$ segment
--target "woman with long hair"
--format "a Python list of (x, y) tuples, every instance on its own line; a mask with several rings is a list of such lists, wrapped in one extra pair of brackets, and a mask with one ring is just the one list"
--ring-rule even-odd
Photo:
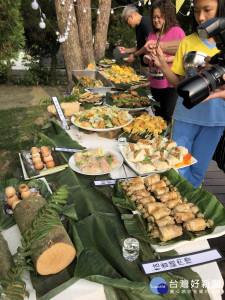
[[(153, 2), (150, 15), (152, 24), (152, 32), (148, 35), (148, 40), (157, 40), (161, 32), (160, 42), (165, 42), (173, 40), (181, 39), (185, 37), (184, 31), (180, 28), (177, 20), (175, 14), (174, 8), (169, 0), (157, 0)], [(150, 61), (145, 56), (144, 60), (145, 62), (149, 61), (149, 62), (150, 76), (149, 78), (151, 90), (153, 97), (156, 101), (160, 103), (160, 107), (155, 107), (155, 114), (162, 116), (165, 120), (170, 122), (176, 103), (177, 98), (177, 94), (176, 90), (168, 81), (164, 76), (160, 69), (154, 65), (154, 61)], [(170, 68), (174, 58), (174, 56), (165, 53), (166, 62)]]

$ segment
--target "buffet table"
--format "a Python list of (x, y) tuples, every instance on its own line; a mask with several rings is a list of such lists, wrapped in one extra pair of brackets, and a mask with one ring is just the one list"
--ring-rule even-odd
[[(92, 180), (127, 178), (137, 176), (128, 166), (124, 165), (119, 169), (112, 172), (107, 176), (87, 176), (76, 173), (69, 168), (57, 173), (45, 177), (50, 187), (56, 187), (67, 183), (69, 191), (68, 203), (62, 213), (68, 218), (67, 228), (77, 250), (76, 266), (71, 266), (58, 276), (48, 276), (44, 277), (36, 274), (25, 273), (25, 280), (30, 294), (29, 299), (53, 299), (58, 300), (65, 299), (90, 300), (88, 299), (108, 300), (125, 298), (131, 300), (162, 299), (163, 295), (157, 295), (150, 292), (149, 283), (154, 276), (145, 277), (137, 263), (162, 257), (186, 254), (210, 248), (207, 239), (189, 242), (183, 246), (178, 246), (170, 251), (156, 254), (149, 244), (141, 241), (141, 253), (137, 262), (127, 262), (122, 255), (122, 242), (128, 236), (119, 210), (112, 202), (112, 187), (108, 186), (95, 187)], [(216, 262), (212, 262), (203, 265), (168, 273), (158, 274), (167, 281), (169, 292), (165, 295), (165, 299), (203, 299), (222, 300), (224, 282)], [(118, 141), (101, 137), (96, 133), (86, 134), (73, 125), (66, 131), (61, 128), (56, 120), (52, 120), (40, 133), (40, 144), (53, 144), (57, 147), (74, 148), (78, 146), (99, 148), (119, 152)], [(14, 254), (20, 243), (20, 234), (16, 224), (8, 229), (3, 230), (3, 235), (8, 242), (11, 253)], [(182, 278), (186, 278), (190, 285), (196, 285), (197, 293), (189, 294), (184, 288), (181, 296), (177, 294), (177, 289), (174, 283)], [(68, 163), (71, 153), (61, 152), (62, 159)], [(208, 291), (209, 297), (199, 285), (199, 279)], [(54, 284), (49, 286), (53, 277)], [(46, 286), (40, 290), (42, 284)]]
[[(114, 288), (123, 292), (127, 299), (161, 299), (162, 295), (157, 295), (149, 292), (149, 277), (145, 277), (141, 272), (136, 262), (128, 262), (123, 258), (121, 249), (122, 241), (127, 235), (117, 210), (111, 202), (111, 188), (106, 186), (100, 187), (93, 187), (93, 177), (74, 173), (71, 169), (67, 168), (61, 172), (45, 177), (50, 185), (54, 182), (59, 185), (68, 184), (70, 193), (69, 202), (63, 213), (70, 219), (68, 227), (78, 253), (78, 259), (74, 275), (67, 280), (61, 281), (50, 290), (38, 295), (38, 299), (75, 299), (83, 300), (96, 299), (101, 300), (105, 299), (112, 300), (116, 294), (110, 294)], [(187, 278), (190, 284), (192, 280), (196, 283), (200, 278), (207, 288), (210, 299), (215, 300), (222, 299), (224, 282), (216, 262), (174, 272), (159, 274), (170, 286), (170, 293), (165, 295), (166, 299), (194, 299), (196, 295), (184, 292), (180, 297), (177, 293), (177, 289), (173, 284), (181, 278)], [(53, 120), (51, 125), (45, 127), (40, 136), (42, 140), (55, 142), (55, 146), (73, 147), (73, 143), (69, 139), (68, 135), (82, 146), (87, 147), (102, 147), (111, 150), (118, 151), (118, 142), (114, 139), (108, 139), (100, 137), (96, 134), (86, 134), (78, 130), (73, 124), (66, 132)], [(207, 240), (191, 241), (183, 247), (177, 247), (173, 253), (161, 253), (155, 256), (149, 244), (143, 242), (142, 247), (143, 254), (138, 261), (151, 260), (158, 256), (179, 255), (199, 251), (210, 248)], [(8, 242), (10, 250), (14, 254), (19, 244), (19, 234), (17, 224), (2, 232)], [(126, 166), (110, 173), (110, 178), (124, 178), (137, 175)], [(26, 272), (26, 280), (30, 294), (29, 299), (33, 300), (37, 298), (30, 282), (29, 274)], [(196, 299), (209, 299), (199, 285)], [(41, 281), (40, 276), (33, 275), (32, 282), (38, 287)], [(62, 136), (66, 137), (64, 145), (59, 145), (59, 140)], [(62, 153), (63, 158), (67, 161), (72, 154)], [(93, 193), (97, 196), (94, 201), (90, 203), (90, 198)], [(79, 199), (82, 192), (87, 198)], [(101, 237), (105, 239), (101, 246)], [(82, 235), (87, 231), (87, 238)], [(76, 210), (76, 216), (72, 213)], [(100, 177), (94, 179), (105, 179)]]

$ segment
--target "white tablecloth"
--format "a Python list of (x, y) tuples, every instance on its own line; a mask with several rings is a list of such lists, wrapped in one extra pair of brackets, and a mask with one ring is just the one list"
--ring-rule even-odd
[[(64, 299), (69, 300), (106, 300), (105, 296), (103, 286), (100, 284), (81, 279), (53, 298), (55, 300), (60, 300)], [(208, 289), (211, 300), (221, 300), (222, 298), (224, 282), (217, 264), (218, 263), (214, 262), (194, 267), (193, 266), (193, 271), (197, 272), (202, 279), (209, 284)], [(106, 150), (111, 150), (118, 151), (118, 144), (116, 140), (103, 138), (99, 137), (96, 133), (88, 135), (81, 133), (73, 124), (67, 132), (71, 137), (79, 142), (82, 146), (89, 147), (102, 147)], [(8, 242), (11, 253), (15, 255), (17, 247), (20, 245), (20, 233), (17, 225), (15, 225), (10, 228), (3, 231), (3, 235)], [(207, 239), (202, 241), (192, 241), (187, 245), (179, 247), (175, 249), (180, 255), (199, 251), (210, 248)], [(30, 296), (29, 300), (35, 300), (36, 296), (35, 291), (32, 287), (30, 280), (29, 272), (25, 272), (25, 279)], [(121, 169), (111, 174), (112, 178), (116, 178), (127, 177), (122, 167)], [(135, 176), (135, 174), (127, 167), (126, 172), (128, 176)]]

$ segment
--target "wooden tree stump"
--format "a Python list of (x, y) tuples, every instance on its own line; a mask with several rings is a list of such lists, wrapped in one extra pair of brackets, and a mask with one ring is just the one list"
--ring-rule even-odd
[[(37, 272), (41, 275), (45, 275), (54, 274), (59, 272), (65, 268), (72, 262), (76, 255), (76, 251), (71, 240), (67, 233), (62, 224), (58, 225), (54, 225), (54, 228), (44, 237), (36, 242), (32, 243), (31, 250), (37, 247), (41, 247), (35, 253), (31, 255), (32, 260), (35, 266)], [(22, 234), (28, 229), (30, 228), (38, 213), (41, 208), (46, 204), (46, 200), (41, 197), (32, 197), (23, 200), (17, 204), (14, 210), (14, 214), (16, 222)]]
[(8, 243), (5, 240), (1, 232), (0, 233), (0, 281), (8, 279), (8, 277), (7, 275), (9, 270), (10, 270), (14, 263), (13, 259), (8, 247)]

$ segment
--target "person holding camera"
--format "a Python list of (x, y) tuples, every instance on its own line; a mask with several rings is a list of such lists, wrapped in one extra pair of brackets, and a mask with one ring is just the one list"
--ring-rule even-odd
[[(224, 129), (225, 125), (225, 102), (222, 98), (217, 98), (213, 101), (206, 101), (196, 106), (189, 110), (183, 104), (183, 99), (179, 96), (177, 102), (173, 116), (172, 139), (176, 141), (178, 145), (185, 146), (192, 155), (197, 159), (197, 163), (185, 168), (179, 169), (179, 173), (192, 183), (195, 188), (201, 186), (203, 179)], [(216, 46), (214, 39), (210, 38), (206, 40), (200, 39), (196, 31), (182, 40), (174, 59), (171, 69), (169, 68), (162, 50), (158, 47), (157, 52), (151, 54), (151, 57), (154, 61), (155, 65), (159, 67), (170, 83), (175, 86), (189, 76), (188, 72), (185, 72), (183, 65), (183, 58), (186, 53), (192, 51), (199, 51), (204, 53), (208, 56), (213, 56), (219, 52)], [(194, 25), (195, 29), (199, 25), (212, 18), (219, 18), (225, 16), (225, 0), (193, 0), (194, 20)]]
[[(203, 102), (214, 99), (219, 98), (223, 98), (221, 99), (225, 100), (225, 85), (222, 86), (214, 90), (214, 92), (210, 94), (207, 98), (203, 100)], [(223, 80), (225, 81), (225, 73), (223, 76)]]

